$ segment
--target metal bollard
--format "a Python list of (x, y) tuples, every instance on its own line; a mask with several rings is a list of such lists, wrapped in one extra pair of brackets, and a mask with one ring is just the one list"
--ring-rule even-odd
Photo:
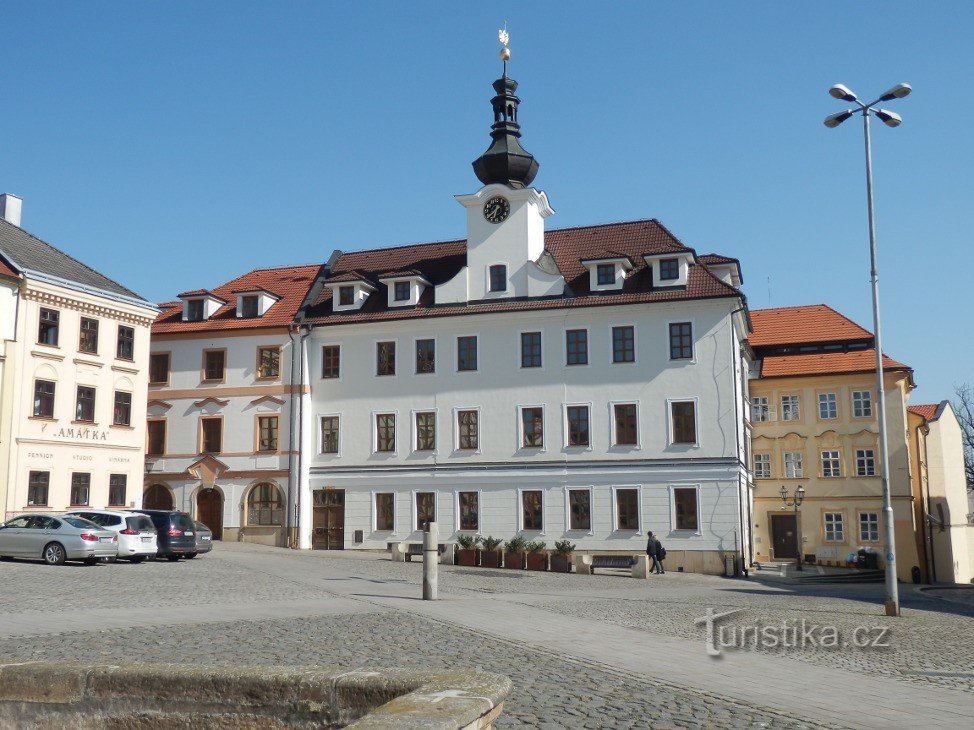
[(429, 522), (424, 533), (423, 566), (423, 600), (437, 600), (438, 576), (438, 528), (436, 522)]

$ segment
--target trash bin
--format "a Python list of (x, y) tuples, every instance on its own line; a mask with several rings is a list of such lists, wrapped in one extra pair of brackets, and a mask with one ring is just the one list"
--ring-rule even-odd
[(878, 555), (873, 551), (863, 548), (858, 551), (856, 559), (856, 567), (861, 569), (872, 570), (876, 570), (879, 568), (878, 561)]

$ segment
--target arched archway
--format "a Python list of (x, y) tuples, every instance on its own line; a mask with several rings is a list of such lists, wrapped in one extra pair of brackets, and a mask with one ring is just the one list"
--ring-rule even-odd
[(172, 493), (165, 485), (159, 484), (153, 484), (146, 489), (143, 496), (143, 508), (147, 509), (170, 510), (174, 509), (174, 501)]
[(284, 504), (282, 492), (275, 484), (268, 482), (262, 482), (253, 486), (248, 495), (246, 503), (247, 509), (247, 526), (275, 526), (282, 527), (284, 523)]
[(214, 540), (222, 540), (223, 518), (223, 496), (220, 490), (211, 487), (198, 489), (196, 496), (196, 519), (204, 524), (212, 531)]

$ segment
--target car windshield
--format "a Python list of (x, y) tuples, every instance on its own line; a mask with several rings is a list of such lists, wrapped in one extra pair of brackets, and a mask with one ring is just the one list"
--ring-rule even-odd
[(111, 526), (120, 524), (121, 520), (118, 516), (93, 513), (85, 515), (83, 518), (100, 526)]
[(142, 532), (156, 532), (155, 527), (150, 519), (145, 516), (130, 516), (126, 518), (126, 523), (128, 528)]
[(177, 519), (178, 521), (177, 523), (180, 528), (184, 530), (188, 530), (192, 531), (194, 528), (193, 522), (189, 518), (184, 515), (179, 515)]
[(66, 523), (74, 527), (84, 529), (99, 529), (99, 525), (89, 520), (74, 516), (66, 516), (62, 518)]
[(200, 522), (196, 521), (194, 521), (194, 526), (197, 531), (209, 531), (209, 528), (204, 524)]

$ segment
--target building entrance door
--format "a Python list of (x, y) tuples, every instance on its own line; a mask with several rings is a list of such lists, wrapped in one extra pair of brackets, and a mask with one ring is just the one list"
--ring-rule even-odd
[(154, 484), (146, 489), (143, 496), (143, 509), (172, 510), (174, 506), (172, 493), (164, 486), (160, 484)]
[(771, 515), (771, 534), (773, 558), (777, 560), (784, 559), (794, 559), (798, 557), (796, 553), (796, 515), (792, 514)]
[(203, 488), (197, 492), (197, 519), (204, 524), (212, 531), (214, 540), (222, 540), (223, 500), (222, 492), (214, 488)]
[(344, 518), (345, 494), (344, 490), (327, 489), (313, 491), (313, 530), (312, 549), (318, 549), (339, 550), (344, 548)]

